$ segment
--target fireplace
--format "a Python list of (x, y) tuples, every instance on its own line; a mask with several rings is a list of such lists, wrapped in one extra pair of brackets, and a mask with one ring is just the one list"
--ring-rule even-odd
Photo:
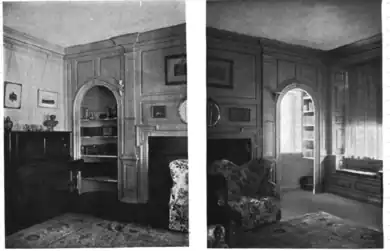
[(148, 186), (149, 197), (148, 204), (151, 211), (148, 215), (151, 222), (157, 222), (159, 227), (167, 228), (169, 221), (169, 204), (171, 189), (173, 185), (173, 181), (170, 173), (169, 164), (172, 161), (178, 159), (188, 159), (188, 154), (187, 137), (159, 136), (148, 136), (149, 162), (148, 180), (149, 188)]
[(149, 153), (149, 202), (153, 204), (168, 205), (170, 194), (170, 190), (173, 184), (170, 172), (169, 165), (170, 162), (177, 159), (188, 159), (188, 142), (187, 137), (159, 136), (148, 137)]
[(214, 161), (218, 160), (225, 159), (229, 160), (238, 165), (242, 165), (252, 159), (252, 143), (250, 138), (222, 138), (218, 139), (207, 139), (207, 164), (209, 165), (213, 163)]

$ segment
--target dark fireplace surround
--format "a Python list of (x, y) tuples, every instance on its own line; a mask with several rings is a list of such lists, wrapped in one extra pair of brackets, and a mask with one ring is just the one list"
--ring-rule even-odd
[(187, 137), (161, 136), (148, 136), (149, 156), (149, 170), (148, 174), (149, 182), (149, 203), (156, 205), (168, 205), (173, 181), (170, 172), (169, 163), (174, 160), (179, 159), (188, 159), (188, 142)]

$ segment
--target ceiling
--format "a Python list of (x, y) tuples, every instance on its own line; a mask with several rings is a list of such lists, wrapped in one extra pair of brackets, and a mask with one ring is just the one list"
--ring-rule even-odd
[(381, 0), (267, 0), (227, 1), (216, 0), (207, 2), (207, 26), (248, 35), (274, 39), (288, 43), (300, 45), (323, 50), (330, 50), (340, 46), (373, 36), (381, 32)]
[(175, 25), (185, 23), (185, 4), (184, 0), (161, 0), (157, 1), (147, 0), (130, 1), (118, 1), (75, 2), (71, 1), (61, 2), (11, 2), (3, 3), (4, 25), (29, 35), (63, 47), (67, 47), (75, 45), (88, 43), (106, 39), (115, 36), (131, 33), (147, 31)]

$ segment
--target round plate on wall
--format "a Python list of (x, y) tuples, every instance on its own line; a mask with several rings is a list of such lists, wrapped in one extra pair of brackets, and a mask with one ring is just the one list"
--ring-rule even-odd
[(207, 102), (207, 126), (210, 127), (216, 126), (220, 120), (221, 116), (220, 108), (219, 106), (213, 99), (209, 98)]
[(187, 124), (187, 98), (185, 98), (181, 100), (179, 105), (178, 108), (178, 114), (180, 119), (183, 123)]

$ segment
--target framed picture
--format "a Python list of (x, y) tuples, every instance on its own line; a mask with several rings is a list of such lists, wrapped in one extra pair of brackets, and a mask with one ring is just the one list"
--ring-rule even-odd
[(41, 90), (39, 88), (38, 93), (38, 105), (39, 107), (50, 108), (57, 108), (58, 104), (58, 93), (49, 91)]
[(221, 88), (233, 88), (233, 61), (224, 59), (214, 58), (208, 58), (207, 61), (207, 85), (209, 86)]
[(165, 57), (165, 69), (166, 85), (179, 85), (186, 84), (187, 80), (187, 62), (185, 53), (180, 55), (174, 55)]
[(152, 114), (152, 118), (166, 118), (166, 106), (160, 105), (156, 105), (158, 106), (152, 106), (151, 109)]
[(13, 83), (5, 81), (4, 84), (4, 108), (19, 109), (21, 108), (21, 100), (22, 90), (22, 86), (21, 84)]
[(233, 122), (250, 122), (250, 114), (251, 110), (248, 108), (242, 108), (232, 107), (230, 108), (229, 109), (229, 120)]

